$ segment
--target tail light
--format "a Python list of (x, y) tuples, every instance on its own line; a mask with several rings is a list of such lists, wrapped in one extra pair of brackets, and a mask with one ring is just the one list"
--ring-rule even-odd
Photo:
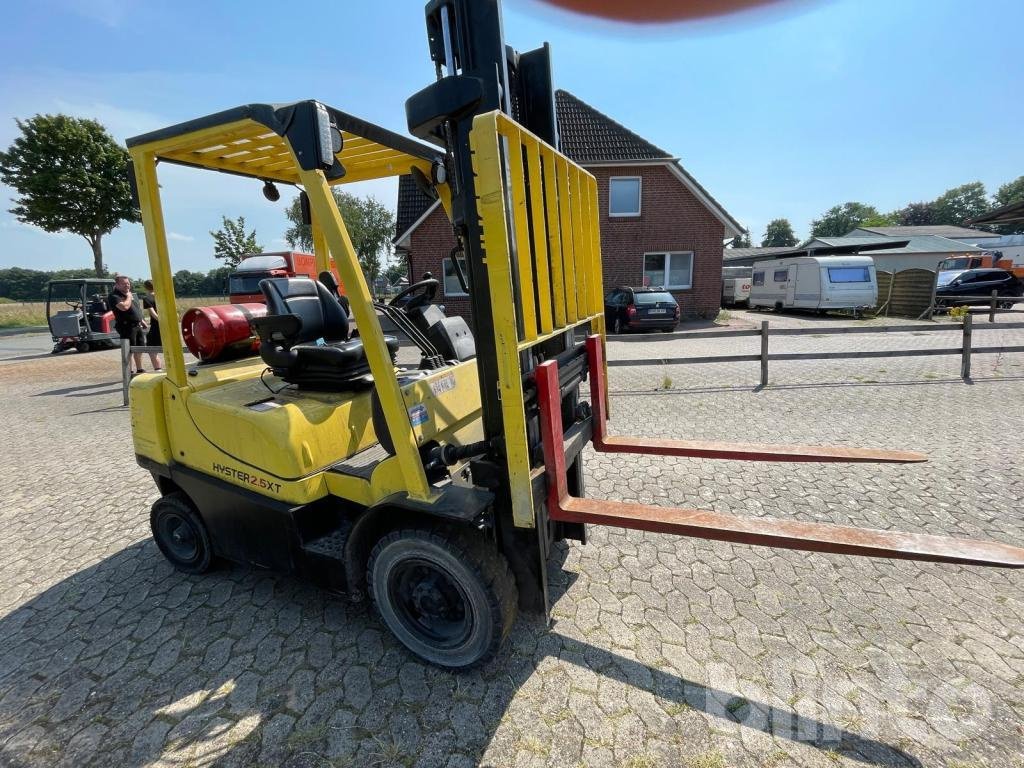
[(629, 304), (626, 309), (626, 312), (629, 317), (635, 317), (637, 310), (634, 304)]
[(677, 321), (680, 317), (680, 308), (678, 304), (677, 304), (674, 309), (674, 316)]

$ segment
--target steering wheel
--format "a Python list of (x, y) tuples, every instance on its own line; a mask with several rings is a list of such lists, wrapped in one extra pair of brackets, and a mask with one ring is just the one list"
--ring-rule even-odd
[(405, 311), (431, 303), (436, 295), (440, 280), (429, 278), (412, 284), (394, 297), (388, 302), (388, 306), (401, 308)]

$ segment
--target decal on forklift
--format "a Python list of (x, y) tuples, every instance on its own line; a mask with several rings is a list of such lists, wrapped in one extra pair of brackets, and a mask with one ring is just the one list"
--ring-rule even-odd
[(446, 392), (456, 390), (456, 379), (454, 373), (449, 372), (430, 382), (430, 387), (435, 398)]
[(429, 420), (429, 415), (426, 407), (422, 404), (418, 404), (408, 409), (410, 421), (413, 427), (419, 426), (425, 423)]
[(240, 481), (248, 485), (278, 493), (281, 488), (281, 484), (267, 480), (264, 478), (241, 471), (231, 467), (214, 463), (212, 466), (213, 471), (220, 474)]

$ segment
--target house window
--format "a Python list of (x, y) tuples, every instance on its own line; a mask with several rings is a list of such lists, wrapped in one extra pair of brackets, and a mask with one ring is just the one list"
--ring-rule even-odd
[(774, 272), (773, 279), (775, 283), (786, 282), (788, 279), (788, 269), (781, 270), (777, 270)]
[(641, 211), (641, 177), (611, 177), (609, 183), (609, 215), (613, 217), (631, 217), (639, 216)]
[(643, 268), (643, 286), (658, 287), (669, 289), (688, 289), (692, 287), (693, 252), (675, 252), (673, 253), (649, 253), (644, 255)]
[(758, 286), (764, 286), (765, 274), (763, 271), (753, 272), (753, 285)]
[[(452, 260), (449, 256), (443, 259), (443, 284), (445, 296), (468, 296), (463, 290), (460, 283)], [(460, 266), (464, 276), (468, 279), (468, 275), (465, 257), (458, 257)]]

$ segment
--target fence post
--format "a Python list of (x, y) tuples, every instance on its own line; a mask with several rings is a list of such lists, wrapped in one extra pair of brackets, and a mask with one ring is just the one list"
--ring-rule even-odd
[(971, 358), (972, 336), (972, 315), (968, 314), (963, 318), (963, 338), (962, 355), (961, 376), (964, 381), (971, 381)]
[(767, 320), (761, 322), (761, 376), (760, 387), (766, 387), (768, 383), (768, 357), (769, 323)]
[(128, 407), (129, 401), (130, 365), (130, 339), (121, 339), (121, 344), (120, 349), (123, 400), (123, 405)]
[(997, 301), (998, 291), (994, 289), (991, 293), (991, 301), (989, 317), (989, 322), (991, 323), (995, 322), (995, 318)]

